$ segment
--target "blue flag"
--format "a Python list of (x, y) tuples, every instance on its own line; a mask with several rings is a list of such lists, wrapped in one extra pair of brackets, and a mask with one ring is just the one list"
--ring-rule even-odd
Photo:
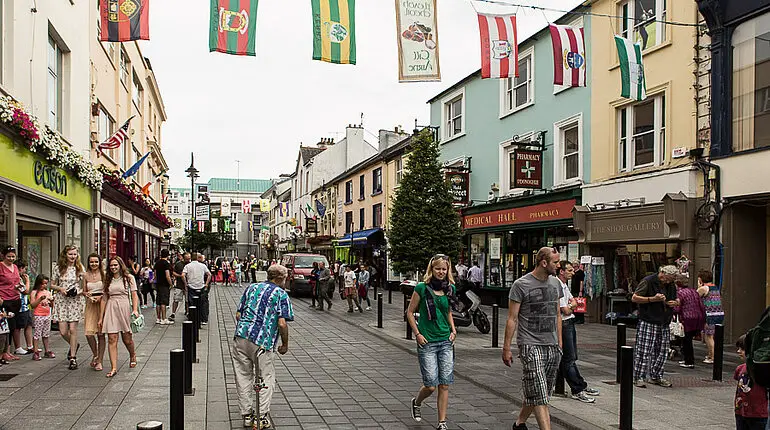
[(316, 210), (319, 216), (323, 218), (325, 214), (326, 210), (326, 208), (317, 198), (316, 200)]
[(150, 154), (150, 152), (148, 152), (124, 173), (122, 176), (123, 179), (126, 179), (136, 174), (139, 170), (144, 161), (145, 161)]

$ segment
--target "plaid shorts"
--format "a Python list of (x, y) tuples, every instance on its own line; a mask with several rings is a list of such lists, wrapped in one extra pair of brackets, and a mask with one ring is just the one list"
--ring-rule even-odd
[(522, 364), (522, 388), (524, 401), (524, 405), (531, 406), (547, 405), (553, 392), (558, 369), (561, 361), (562, 352), (558, 345), (519, 345), (519, 358)]

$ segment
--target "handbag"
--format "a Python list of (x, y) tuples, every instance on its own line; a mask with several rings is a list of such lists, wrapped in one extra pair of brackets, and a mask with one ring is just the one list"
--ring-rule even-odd
[(684, 337), (685, 335), (683, 324), (680, 322), (678, 317), (676, 317), (671, 321), (670, 326), (670, 333), (672, 337)]
[(138, 333), (143, 329), (145, 325), (144, 316), (140, 313), (138, 317), (133, 314), (133, 303), (132, 294), (130, 288), (128, 289), (129, 304), (132, 310), (131, 316), (131, 321), (130, 325), (132, 333)]
[(587, 311), (587, 298), (582, 296), (580, 296), (575, 298), (577, 305), (574, 311), (574, 313), (586, 313)]

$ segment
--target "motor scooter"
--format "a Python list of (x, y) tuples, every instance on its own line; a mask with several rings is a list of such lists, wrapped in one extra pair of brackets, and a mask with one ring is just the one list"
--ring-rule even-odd
[(458, 299), (457, 303), (452, 305), (452, 314), (455, 326), (466, 327), (473, 325), (483, 334), (489, 334), (491, 327), (488, 317), (484, 311), (480, 309), (481, 299), (473, 290), (473, 284), (467, 281), (461, 281), (458, 283), (459, 287), (456, 294)]

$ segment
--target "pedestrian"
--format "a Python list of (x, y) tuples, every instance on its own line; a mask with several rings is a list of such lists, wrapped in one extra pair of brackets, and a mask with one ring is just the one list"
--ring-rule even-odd
[(317, 285), (319, 269), (318, 261), (313, 261), (311, 271), (308, 279), (311, 289), (311, 303), (310, 307), (315, 309), (318, 296)]
[(66, 245), (60, 254), (53, 279), (53, 289), (59, 293), (53, 313), (53, 319), (59, 322), (59, 331), (61, 336), (70, 346), (67, 358), (69, 362), (69, 369), (74, 370), (78, 368), (76, 355), (80, 345), (77, 336), (78, 324), (83, 315), (85, 304), (84, 297), (80, 288), (84, 270), (80, 260), (78, 249), (72, 245)]
[[(272, 428), (272, 420), (270, 416), (271, 399), (275, 388), (275, 369), (276, 351), (283, 356), (288, 351), (289, 337), (288, 321), (293, 321), (294, 317), (291, 302), (286, 292), (282, 287), (286, 279), (288, 272), (284, 266), (275, 264), (267, 269), (267, 281), (250, 285), (243, 293), (236, 315), (237, 322), (232, 351), (236, 386), (239, 399), (239, 407), (243, 420), (243, 426), (251, 428), (255, 420), (258, 420), (258, 428), (263, 429)], [(255, 418), (253, 409), (254, 395), (254, 382), (261, 379), (265, 386), (259, 392), (259, 416)], [(280, 334), (281, 345), (276, 344)]]
[[(141, 287), (143, 285), (140, 273), (141, 273), (142, 269), (137, 261), (137, 256), (128, 256), (127, 259), (126, 265), (129, 272), (135, 279), (136, 284)], [(140, 305), (145, 305), (141, 308), (146, 308), (146, 296), (143, 303), (140, 299)], [(149, 266), (149, 259), (145, 259), (143, 263), (144, 265)], [(108, 261), (104, 262), (105, 267), (105, 271)], [(153, 303), (155, 300), (153, 295), (153, 297)]]
[(367, 305), (366, 310), (371, 312), (371, 302), (368, 296), (368, 292), (370, 281), (370, 274), (366, 265), (361, 263), (359, 270), (357, 278), (359, 298), (362, 305), (365, 299)]
[(247, 257), (243, 259), (242, 266), (242, 271), (244, 279), (244, 282), (248, 284), (250, 282), (249, 275), (249, 262), (248, 257)]
[(120, 257), (115, 256), (109, 259), (108, 271), (105, 277), (104, 288), (104, 296), (102, 300), (102, 315), (98, 324), (101, 332), (106, 333), (108, 337), (109, 353), (111, 368), (106, 377), (111, 378), (117, 374), (118, 350), (117, 343), (119, 333), (129, 354), (129, 367), (134, 369), (137, 365), (137, 360), (131, 327), (131, 316), (138, 317), (140, 314), (138, 308), (138, 297), (135, 279), (131, 275)]
[(84, 329), (87, 341), (92, 353), (92, 359), (90, 363), (90, 367), (97, 371), (102, 371), (103, 367), (102, 363), (106, 347), (105, 336), (101, 331), (98, 324), (102, 314), (101, 309), (101, 303), (104, 290), (104, 273), (98, 254), (93, 253), (88, 256), (87, 263), (87, 267), (83, 277), (83, 289), (86, 300), (84, 318)]
[(471, 267), (468, 272), (468, 279), (474, 286), (477, 289), (481, 288), (483, 280), (483, 272), (479, 265), (477, 261), (474, 261)]
[(258, 261), (253, 254), (251, 256), (251, 260), (249, 268), (250, 269), (251, 281), (252, 282), (256, 283), (256, 273), (257, 269)]
[(231, 274), (230, 266), (230, 262), (225, 258), (222, 265), (223, 274), (224, 282), (226, 286), (229, 286), (230, 282), (230, 272)]
[(738, 381), (734, 400), (736, 427), (737, 430), (763, 430), (766, 428), (768, 419), (768, 400), (766, 388), (750, 380), (750, 377), (747, 370), (745, 345), (746, 335), (741, 335), (736, 342), (737, 352), (743, 363), (737, 366), (734, 373), (734, 379)]
[[(14, 263), (17, 257), (16, 249), (11, 246), (6, 246), (2, 252), (2, 262), (0, 262), (0, 299), (2, 302), (5, 315), (3, 325), (4, 329), (10, 333), (15, 330), (15, 324), (14, 317), (9, 317), (10, 313), (14, 315), (20, 311), (21, 305), (21, 299), (19, 291), (17, 287), (21, 281), (19, 270)], [(13, 354), (10, 348), (9, 336), (4, 336), (4, 341), (0, 343), (0, 352), (3, 360), (8, 361), (19, 360), (19, 357)]]
[(360, 313), (363, 313), (363, 308), (362, 308), (358, 298), (358, 294), (356, 286), (356, 274), (352, 270), (351, 265), (346, 265), (345, 268), (344, 278), (345, 286), (345, 294), (349, 307), (348, 313), (354, 313), (353, 304), (354, 302)]
[(463, 281), (467, 279), (468, 273), (468, 267), (464, 264), (463, 260), (459, 260), (459, 262), (455, 267), (455, 269), (458, 275), (458, 280), (462, 280)]
[(155, 275), (157, 295), (156, 298), (156, 324), (165, 325), (174, 324), (174, 321), (168, 319), (167, 314), (167, 308), (170, 303), (170, 290), (173, 283), (171, 272), (171, 265), (169, 261), (169, 249), (161, 249), (160, 258), (155, 264), (153, 271)]
[[(208, 323), (208, 293), (212, 276), (210, 271), (204, 263), (205, 257), (203, 254), (198, 254), (195, 259), (185, 266), (182, 273), (184, 282), (188, 293), (187, 299), (190, 304), (197, 305), (197, 310), (202, 326)], [(193, 300), (194, 297), (198, 297), (198, 300)]]
[[(583, 269), (583, 265), (575, 261), (572, 266), (577, 268), (576, 269), (571, 282), (571, 292), (574, 297), (584, 297), (584, 291), (585, 273)], [(575, 324), (584, 324), (585, 320), (585, 312), (576, 312), (572, 314), (575, 315)]]
[(510, 367), (513, 360), (511, 346), (512, 338), (516, 335), (522, 369), (523, 405), (513, 426), (513, 430), (527, 430), (526, 422), (530, 415), (534, 412), (540, 430), (549, 430), (551, 426), (548, 405), (553, 392), (555, 382), (562, 355), (562, 327), (560, 303), (563, 293), (560, 283), (555, 276), (559, 267), (559, 254), (554, 248), (544, 247), (537, 252), (533, 270), (516, 280), (510, 290), (508, 315), (506, 324), (502, 357), (504, 364)]
[[(455, 300), (455, 287), (451, 269), (451, 262), (448, 256), (438, 253), (429, 261), (423, 281), (415, 286), (406, 315), (407, 321), (416, 337), (418, 357), (422, 379), (422, 385), (416, 397), (411, 398), (411, 413), (414, 420), (421, 421), (421, 405), (438, 387), (437, 402), (438, 421), (437, 430), (446, 430), (449, 387), (453, 382), (454, 356), (454, 342), (457, 334), (450, 307)], [(419, 319), (415, 321), (414, 313), (419, 311)]]
[(44, 357), (49, 358), (55, 358), (55, 354), (50, 347), (49, 341), (51, 329), (51, 307), (55, 301), (52, 293), (48, 291), (49, 277), (40, 273), (36, 278), (33, 289), (30, 296), (30, 305), (33, 309), (34, 326), (33, 343), (34, 352), (33, 356), (33, 360), (38, 361), (41, 359), (39, 354), (41, 351), (39, 342), (42, 340), (44, 351)]
[(703, 331), (703, 335), (707, 348), (707, 353), (703, 363), (709, 364), (713, 364), (714, 350), (715, 345), (714, 341), (715, 325), (724, 323), (724, 313), (722, 303), (720, 287), (713, 283), (713, 276), (711, 271), (705, 269), (698, 272), (698, 292), (703, 302), (706, 313), (706, 320)]
[(571, 397), (584, 403), (595, 403), (593, 396), (599, 395), (599, 390), (589, 387), (580, 373), (576, 363), (578, 358), (577, 347), (577, 337), (575, 325), (575, 310), (577, 306), (577, 302), (572, 295), (567, 283), (573, 276), (574, 269), (570, 262), (563, 260), (559, 263), (558, 277), (563, 294), (559, 301), (562, 323), (562, 357), (560, 363), (560, 370), (571, 390)]
[(706, 319), (706, 311), (703, 303), (697, 291), (688, 286), (688, 279), (685, 275), (679, 274), (676, 281), (677, 290), (675, 295), (681, 304), (674, 308), (674, 314), (678, 316), (680, 322), (683, 326), (685, 335), (682, 341), (682, 349), (683, 361), (679, 362), (680, 367), (693, 369), (695, 361), (693, 346), (693, 339), (700, 334), (704, 327)]
[(675, 283), (676, 276), (679, 272), (675, 265), (660, 266), (659, 273), (647, 276), (639, 283), (632, 297), (632, 302), (638, 304), (639, 310), (639, 321), (637, 327), (634, 355), (634, 373), (633, 377), (635, 385), (640, 388), (646, 388), (647, 377), (651, 383), (664, 387), (671, 387), (672, 383), (664, 378), (664, 366), (668, 354), (670, 339), (670, 324), (675, 306), (679, 305)]
[(324, 261), (320, 261), (319, 266), (318, 281), (316, 287), (316, 289), (319, 294), (318, 305), (317, 309), (323, 311), (324, 309), (324, 302), (328, 303), (328, 310), (331, 310), (332, 306), (332, 302), (329, 297), (331, 289), (329, 285), (332, 279), (332, 276)]
[[(142, 267), (138, 274), (140, 280), (140, 285), (142, 309), (148, 308), (148, 304), (147, 295), (149, 294), (153, 301), (153, 308), (156, 308), (156, 297), (152, 285), (154, 281), (154, 275), (150, 259), (146, 258)], [(128, 266), (129, 274), (131, 270), (130, 265)]]
[[(13, 316), (13, 313), (7, 310), (4, 306), (4, 301), (0, 298), (0, 348), (7, 349), (9, 344), (9, 339), (10, 334), (9, 321)], [(6, 359), (6, 353), (0, 358), (0, 369), (3, 365), (7, 365), (10, 359)], [(15, 359), (18, 360), (18, 357)]]
[[(30, 282), (26, 264), (23, 260), (17, 259), (15, 263), (19, 272), (20, 278), (20, 282), (17, 287), (19, 292), (21, 302), (19, 311), (14, 317), (14, 321), (15, 329), (13, 330), (12, 337), (13, 342), (16, 347), (15, 351), (15, 355), (24, 355), (34, 353), (33, 342), (33, 319), (29, 304)], [(26, 347), (22, 344), (24, 340)]]
[(183, 308), (186, 315), (187, 311), (186, 289), (182, 275), (184, 268), (190, 261), (190, 252), (179, 255), (181, 256), (175, 263), (173, 269), (173, 276), (175, 280), (174, 289), (173, 287), (171, 301), (172, 311), (168, 318), (170, 321), (174, 321), (176, 312), (179, 308)]

